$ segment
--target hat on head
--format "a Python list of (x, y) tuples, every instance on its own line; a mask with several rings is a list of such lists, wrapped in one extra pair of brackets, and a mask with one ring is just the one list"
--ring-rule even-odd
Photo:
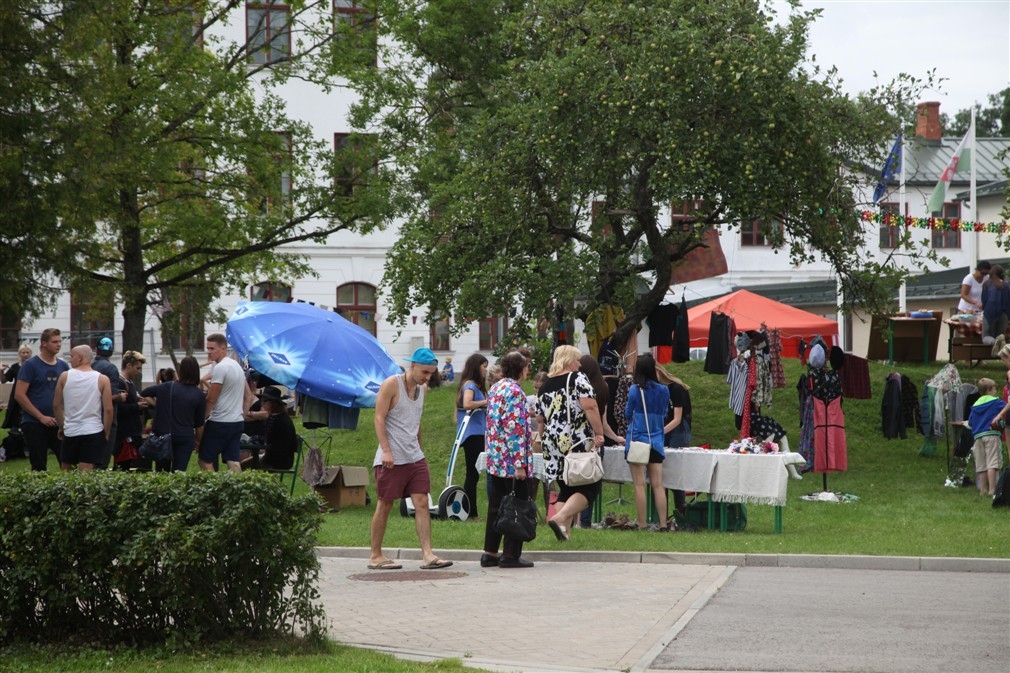
[(269, 401), (282, 402), (287, 400), (289, 396), (282, 395), (280, 389), (274, 386), (266, 386), (257, 396), (263, 401)]
[(107, 356), (112, 354), (114, 346), (112, 339), (108, 337), (104, 337), (99, 340), (97, 347), (97, 351), (99, 355)]
[(410, 357), (406, 358), (406, 361), (417, 364), (424, 365), (437, 365), (438, 361), (433, 351), (428, 348), (417, 348)]
[(808, 360), (808, 365), (814, 368), (819, 369), (824, 367), (826, 355), (823, 347), (819, 342), (811, 348)]

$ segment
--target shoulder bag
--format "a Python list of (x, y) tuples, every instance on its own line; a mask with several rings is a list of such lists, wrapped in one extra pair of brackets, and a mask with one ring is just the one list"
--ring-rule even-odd
[[(161, 435), (156, 435), (152, 432), (142, 444), (139, 449), (139, 453), (143, 458), (160, 462), (172, 459), (172, 442), (170, 433), (166, 433)], [(170, 382), (170, 390), (169, 413), (171, 416), (172, 402), (175, 382)]]
[(528, 542), (535, 539), (537, 522), (536, 505), (531, 499), (518, 499), (515, 495), (515, 478), (513, 484), (512, 492), (503, 496), (498, 509), (498, 514), (494, 524), (494, 530), (507, 538)]
[(642, 402), (646, 426), (650, 441), (649, 442), (637, 441), (630, 441), (626, 457), (627, 462), (631, 464), (648, 464), (652, 448), (651, 445), (651, 430), (649, 427), (649, 423), (645, 397), (643, 388), (640, 387), (640, 391)]
[[(603, 469), (602, 460), (597, 450), (590, 444), (588, 448), (581, 452), (576, 452), (573, 447), (564, 457), (564, 465), (562, 478), (566, 485), (574, 487), (595, 483), (603, 479)], [(566, 400), (566, 410), (568, 418), (568, 425), (571, 429), (570, 400)], [(566, 384), (565, 395), (570, 395)]]

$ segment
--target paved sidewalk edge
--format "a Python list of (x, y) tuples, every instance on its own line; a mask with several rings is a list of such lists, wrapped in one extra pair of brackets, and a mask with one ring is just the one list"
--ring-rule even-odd
[[(576, 551), (525, 551), (523, 557), (533, 561), (556, 562), (640, 563), (699, 565), (720, 565), (742, 567), (795, 567), (837, 569), (946, 571), (963, 572), (1010, 573), (1010, 558), (905, 557), (850, 555), (814, 555), (658, 552)], [(361, 547), (316, 547), (317, 556), (369, 559), (369, 549)], [(437, 549), (438, 555), (456, 562), (479, 561), (481, 552), (472, 550)], [(389, 558), (420, 561), (420, 551), (415, 548), (389, 548), (384, 551)]]
[(667, 631), (641, 658), (638, 662), (630, 668), (630, 673), (642, 673), (649, 670), (655, 660), (722, 587), (735, 571), (736, 567), (725, 567), (715, 582), (706, 587), (701, 595), (694, 602)]

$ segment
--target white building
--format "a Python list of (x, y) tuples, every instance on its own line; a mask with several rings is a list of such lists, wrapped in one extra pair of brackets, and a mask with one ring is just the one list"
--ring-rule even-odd
[[(276, 299), (290, 298), (342, 309), (345, 316), (374, 333), (398, 362), (418, 346), (431, 346), (441, 358), (452, 357), (458, 366), (472, 351), (490, 352), (506, 331), (506, 316), (472, 323), (467, 334), (451, 339), (443, 325), (429, 326), (424, 308), (416, 309), (402, 330), (387, 320), (380, 291), (386, 254), (398, 236), (395, 227), (365, 235), (343, 232), (333, 235), (324, 246), (310, 243), (290, 247), (290, 251), (310, 256), (318, 277), (300, 279), (290, 287), (274, 287), (268, 278), (242, 296), (224, 297), (222, 305), (229, 313), (239, 301), (270, 296)], [(826, 262), (800, 266), (790, 265), (787, 254), (773, 252), (757, 231), (722, 232), (721, 243), (730, 271), (722, 276), (671, 286), (670, 300), (697, 301), (745, 288), (834, 318), (834, 275)], [(66, 294), (51, 314), (22, 325), (18, 316), (0, 316), (0, 347), (4, 361), (11, 362), (21, 341), (33, 342), (44, 327), (59, 327), (73, 344), (96, 339), (111, 332), (116, 339), (118, 356), (122, 317), (118, 307), (105, 320), (85, 320), (81, 308)], [(938, 104), (932, 104), (920, 120), (920, 139), (909, 142), (906, 157), (906, 215), (925, 216), (925, 204), (939, 174), (960, 138), (940, 138)], [(290, 115), (310, 123), (320, 139), (336, 145), (350, 129), (344, 121), (354, 93), (339, 85), (327, 93), (317, 86), (294, 77), (277, 92), (288, 102)], [(244, 12), (235, 12), (230, 23), (216, 27), (224, 37), (240, 44), (248, 38), (269, 47), (255, 58), (269, 58), (270, 47), (284, 46), (286, 23), (275, 15), (285, 9), (277, 4), (265, 10), (263, 2), (248, 1)], [(970, 218), (985, 222), (1000, 221), (1006, 195), (995, 184), (1005, 179), (1006, 160), (1001, 164), (995, 159), (998, 152), (1010, 146), (1010, 139), (979, 139), (978, 148), (979, 217)], [(942, 234), (923, 230), (915, 235), (942, 249), (952, 269), (968, 269), (977, 259), (1004, 257), (996, 246), (996, 234)], [(148, 319), (144, 350), (150, 361), (144, 380), (152, 380), (157, 368), (170, 365), (169, 356), (163, 352), (158, 320), (152, 314)], [(847, 318), (845, 344), (857, 353), (865, 354), (867, 328), (859, 318)], [(956, 284), (923, 298), (910, 291), (910, 305), (948, 308), (957, 292)], [(866, 235), (880, 239), (873, 253), (880, 259), (891, 253), (889, 231), (871, 224)], [(962, 213), (963, 202), (953, 198), (953, 192), (967, 190), (967, 177), (959, 173), (943, 215), (956, 217)], [(353, 21), (362, 15), (352, 0), (334, 0), (336, 15)], [(647, 330), (639, 335), (639, 353), (647, 348)], [(224, 325), (206, 324), (205, 333), (224, 330)], [(896, 208), (893, 192), (884, 208)]]

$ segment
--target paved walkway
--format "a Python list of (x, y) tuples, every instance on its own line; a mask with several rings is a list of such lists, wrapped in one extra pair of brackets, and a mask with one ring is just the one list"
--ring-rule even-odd
[[(902, 673), (1007, 673), (1010, 663), (1010, 559), (959, 559), (598, 552), (529, 552), (535, 569), (481, 569), (478, 552), (436, 550), (456, 564), (445, 570), (421, 571), (418, 550), (385, 550), (405, 566), (399, 571), (367, 571), (367, 549), (319, 548), (322, 600), (330, 621), (330, 635), (341, 642), (420, 660), (455, 658), (482, 669), (531, 673), (637, 671), (746, 671)], [(522, 615), (509, 632), (502, 629), (506, 608), (520, 607)]]

